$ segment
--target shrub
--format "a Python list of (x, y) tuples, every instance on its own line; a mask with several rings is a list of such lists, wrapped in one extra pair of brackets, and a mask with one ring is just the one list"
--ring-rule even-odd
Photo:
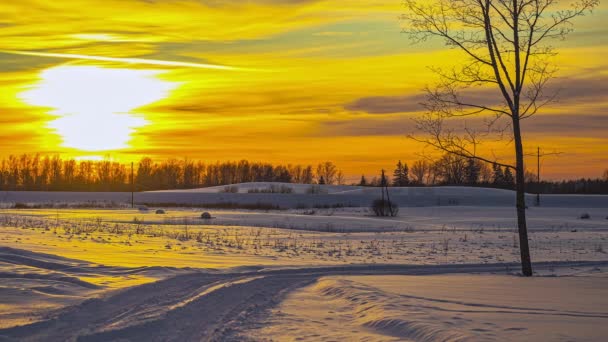
[(306, 193), (309, 194), (326, 194), (327, 192), (327, 190), (322, 188), (320, 185), (311, 185), (311, 187), (307, 189)]
[(379, 217), (386, 217), (390, 216), (395, 217), (398, 215), (399, 210), (398, 205), (394, 202), (384, 199), (377, 199), (372, 202), (371, 209), (374, 214)]
[(285, 185), (277, 186), (279, 185), (270, 185), (269, 187), (265, 188), (256, 188), (250, 189), (249, 188), (248, 193), (273, 193), (289, 194), (294, 192), (292, 188)]
[(279, 193), (289, 194), (294, 192), (293, 189), (293, 188), (283, 185), (279, 188)]
[(158, 209), (154, 212), (157, 214), (165, 214), (165, 211), (162, 209)]
[(579, 218), (582, 219), (591, 219), (591, 217), (589, 213), (582, 213)]
[(237, 186), (225, 186), (222, 190), (223, 193), (238, 193), (239, 191), (239, 187)]
[(212, 218), (210, 213), (208, 212), (203, 212), (201, 215), (201, 219), (210, 219)]
[(195, 203), (187, 203), (165, 202), (149, 202), (145, 205), (156, 207), (175, 208), (193, 208), (216, 209), (237, 209), (260, 210), (283, 210), (280, 206), (274, 204), (261, 202), (251, 203), (227, 202), (217, 202)]

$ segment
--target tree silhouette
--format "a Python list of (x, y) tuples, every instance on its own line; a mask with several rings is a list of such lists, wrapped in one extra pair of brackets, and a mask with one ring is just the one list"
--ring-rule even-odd
[(362, 186), (367, 186), (368, 184), (366, 177), (363, 175), (362, 174), (361, 179), (359, 185)]
[(475, 185), (478, 183), (480, 176), (480, 172), (481, 168), (477, 161), (473, 158), (469, 158), (468, 160), (467, 158), (466, 173), (466, 181), (468, 185)]
[(506, 168), (504, 174), (504, 185), (509, 189), (513, 189), (515, 185), (515, 182), (513, 174), (510, 168)]
[[(549, 43), (550, 39), (564, 39), (572, 30), (572, 20), (590, 11), (599, 4), (599, 0), (583, 0), (571, 2), (569, 7), (555, 0), (404, 0), (408, 13), (403, 16), (408, 26), (406, 30), (415, 42), (421, 42), (433, 37), (441, 38), (449, 48), (459, 49), (469, 60), (451, 70), (433, 69), (441, 78), (436, 87), (427, 89), (426, 114), (417, 119), (417, 128), (428, 134), (428, 138), (413, 138), (446, 152), (492, 163), (515, 170), (517, 216), (522, 267), (523, 275), (532, 276), (532, 263), (530, 257), (526, 219), (524, 185), (524, 157), (521, 130), (521, 120), (529, 118), (554, 99), (554, 95), (545, 93), (547, 83), (554, 75), (555, 70), (549, 58), (555, 52)], [(497, 123), (508, 123), (498, 131), (506, 132), (508, 127), (515, 151), (515, 163), (500, 163), (477, 153), (477, 147), (484, 134), (465, 126), (461, 131), (449, 126), (445, 120), (456, 117), (469, 117), (481, 114), (490, 119), (487, 132), (495, 131)], [(483, 95), (475, 97), (471, 90), (477, 87)]]
[(492, 167), (493, 167), (493, 182), (494, 186), (499, 187), (503, 187), (505, 183), (505, 178), (503, 170), (501, 166), (495, 163)]
[(405, 169), (404, 168), (404, 164), (399, 160), (393, 173), (393, 176), (392, 185), (397, 187), (406, 186), (408, 182), (407, 183), (407, 178)]
[[(599, 4), (599, 0), (582, 0), (570, 2), (569, 6), (558, 0), (404, 0), (408, 12), (402, 16), (407, 24), (406, 31), (415, 42), (421, 42), (434, 37), (440, 38), (449, 47), (461, 51), (469, 60), (450, 70), (434, 68), (441, 80), (434, 88), (428, 88), (425, 104), (427, 113), (417, 119), (417, 128), (428, 134), (427, 138), (411, 137), (445, 152), (492, 163), (515, 170), (516, 190), (516, 202), (522, 271), (525, 276), (532, 276), (532, 268), (529, 250), (525, 207), (524, 156), (520, 121), (532, 116), (554, 99), (554, 95), (545, 93), (547, 82), (554, 77), (555, 70), (549, 58), (555, 53), (549, 42), (553, 39), (564, 39), (572, 30), (572, 20), (592, 10)], [(505, 123), (509, 125), (498, 129), (504, 133), (509, 129), (514, 148), (515, 163), (500, 163), (490, 157), (478, 154), (477, 147), (484, 134), (465, 126), (461, 131), (449, 126), (446, 120), (456, 117), (469, 117), (477, 115), (491, 116), (486, 133), (496, 129), (496, 124)], [(473, 88), (479, 89), (477, 95), (472, 92)]]

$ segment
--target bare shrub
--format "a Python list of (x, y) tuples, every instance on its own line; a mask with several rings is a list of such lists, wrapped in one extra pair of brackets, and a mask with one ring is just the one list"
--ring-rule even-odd
[(226, 193), (238, 193), (239, 191), (239, 187), (237, 186), (225, 186), (222, 190), (221, 192)]
[(377, 199), (372, 202), (371, 209), (375, 216), (382, 217), (387, 217), (389, 216), (394, 217), (398, 216), (399, 209), (397, 203), (384, 199)]
[(294, 192), (292, 188), (288, 186), (284, 185), (275, 185), (273, 184), (266, 188), (256, 188), (250, 189), (249, 188), (248, 193), (272, 193), (289, 194)]
[(306, 193), (309, 194), (326, 194), (327, 192), (327, 190), (322, 188), (320, 185), (311, 185), (311, 187), (306, 190)]

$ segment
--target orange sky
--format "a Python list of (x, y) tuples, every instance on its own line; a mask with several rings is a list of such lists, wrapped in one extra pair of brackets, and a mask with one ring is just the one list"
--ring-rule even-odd
[[(398, 16), (404, 11), (400, 1), (310, 0), (287, 1), (269, 0), (233, 1), (167, 0), (24, 0), (0, 2), (0, 143), (2, 155), (25, 153), (59, 153), (69, 156), (110, 156), (123, 160), (139, 159), (143, 154), (158, 158), (185, 157), (210, 161), (244, 159), (285, 163), (314, 163), (331, 159), (353, 179), (361, 173), (371, 174), (382, 168), (392, 168), (397, 159), (413, 161), (424, 148), (405, 137), (414, 131), (412, 119), (421, 112), (418, 103), (423, 87), (436, 79), (427, 66), (449, 66), (463, 59), (458, 52), (445, 49), (438, 41), (412, 46), (402, 31)], [(559, 102), (524, 123), (526, 150), (533, 151), (537, 145), (564, 153), (542, 162), (546, 178), (597, 177), (608, 167), (608, 60), (608, 5), (603, 4), (591, 15), (576, 20), (576, 30), (566, 42), (557, 42), (559, 78), (550, 86), (561, 89)], [(506, 159), (511, 147), (499, 142), (485, 145), (484, 149)]]

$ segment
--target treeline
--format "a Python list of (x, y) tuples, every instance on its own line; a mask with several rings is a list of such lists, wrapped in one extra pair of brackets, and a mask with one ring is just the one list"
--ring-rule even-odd
[[(334, 163), (328, 161), (318, 164), (314, 169), (312, 165), (274, 165), (266, 163), (248, 161), (207, 163), (185, 159), (171, 159), (156, 163), (150, 158), (145, 157), (133, 165), (134, 189), (137, 191), (183, 189), (231, 184), (245, 182), (276, 182), (299, 183), (342, 184), (344, 180), (343, 174)], [(34, 191), (128, 191), (132, 190), (131, 179), (131, 164), (122, 163), (105, 159), (100, 161), (64, 159), (59, 156), (24, 155), (10, 157), (0, 160), (0, 190), (6, 191), (10, 190), (15, 191), (23, 190)]]
[[(247, 161), (207, 163), (188, 159), (172, 159), (156, 162), (146, 156), (134, 164), (134, 190), (139, 191), (182, 189), (224, 185), (247, 182), (277, 182), (311, 184), (345, 184), (345, 177), (335, 164), (329, 161), (315, 165), (273, 165), (269, 163)], [(112, 161), (108, 159), (99, 161), (64, 159), (59, 156), (24, 155), (10, 157), (0, 160), (0, 190), (5, 191), (131, 191), (131, 164)], [(386, 181), (390, 186), (417, 186), (460, 185), (513, 189), (515, 185), (514, 175), (511, 169), (474, 160), (447, 154), (436, 160), (421, 159), (410, 164), (399, 161), (392, 174)], [(532, 193), (543, 193), (564, 194), (568, 193), (589, 194), (608, 194), (608, 169), (601, 179), (582, 179), (557, 182), (543, 181), (538, 184), (536, 173), (526, 172), (526, 191)], [(380, 175), (368, 180), (364, 175), (356, 185), (369, 186), (380, 186), (382, 182)]]
[[(398, 162), (394, 170), (392, 179), (385, 181), (391, 186), (456, 186), (460, 185), (509, 189), (515, 189), (515, 180), (513, 170), (496, 164), (489, 164), (474, 159), (461, 157), (451, 154), (446, 154), (436, 160), (425, 159), (415, 161), (409, 167), (407, 163)], [(606, 170), (601, 178), (595, 179), (566, 180), (557, 182), (547, 181), (538, 182), (537, 174), (529, 171), (525, 172), (526, 191), (530, 193), (561, 194), (608, 194), (608, 170)], [(367, 186), (382, 186), (382, 176), (375, 177), (368, 181), (363, 175), (358, 185)]]

